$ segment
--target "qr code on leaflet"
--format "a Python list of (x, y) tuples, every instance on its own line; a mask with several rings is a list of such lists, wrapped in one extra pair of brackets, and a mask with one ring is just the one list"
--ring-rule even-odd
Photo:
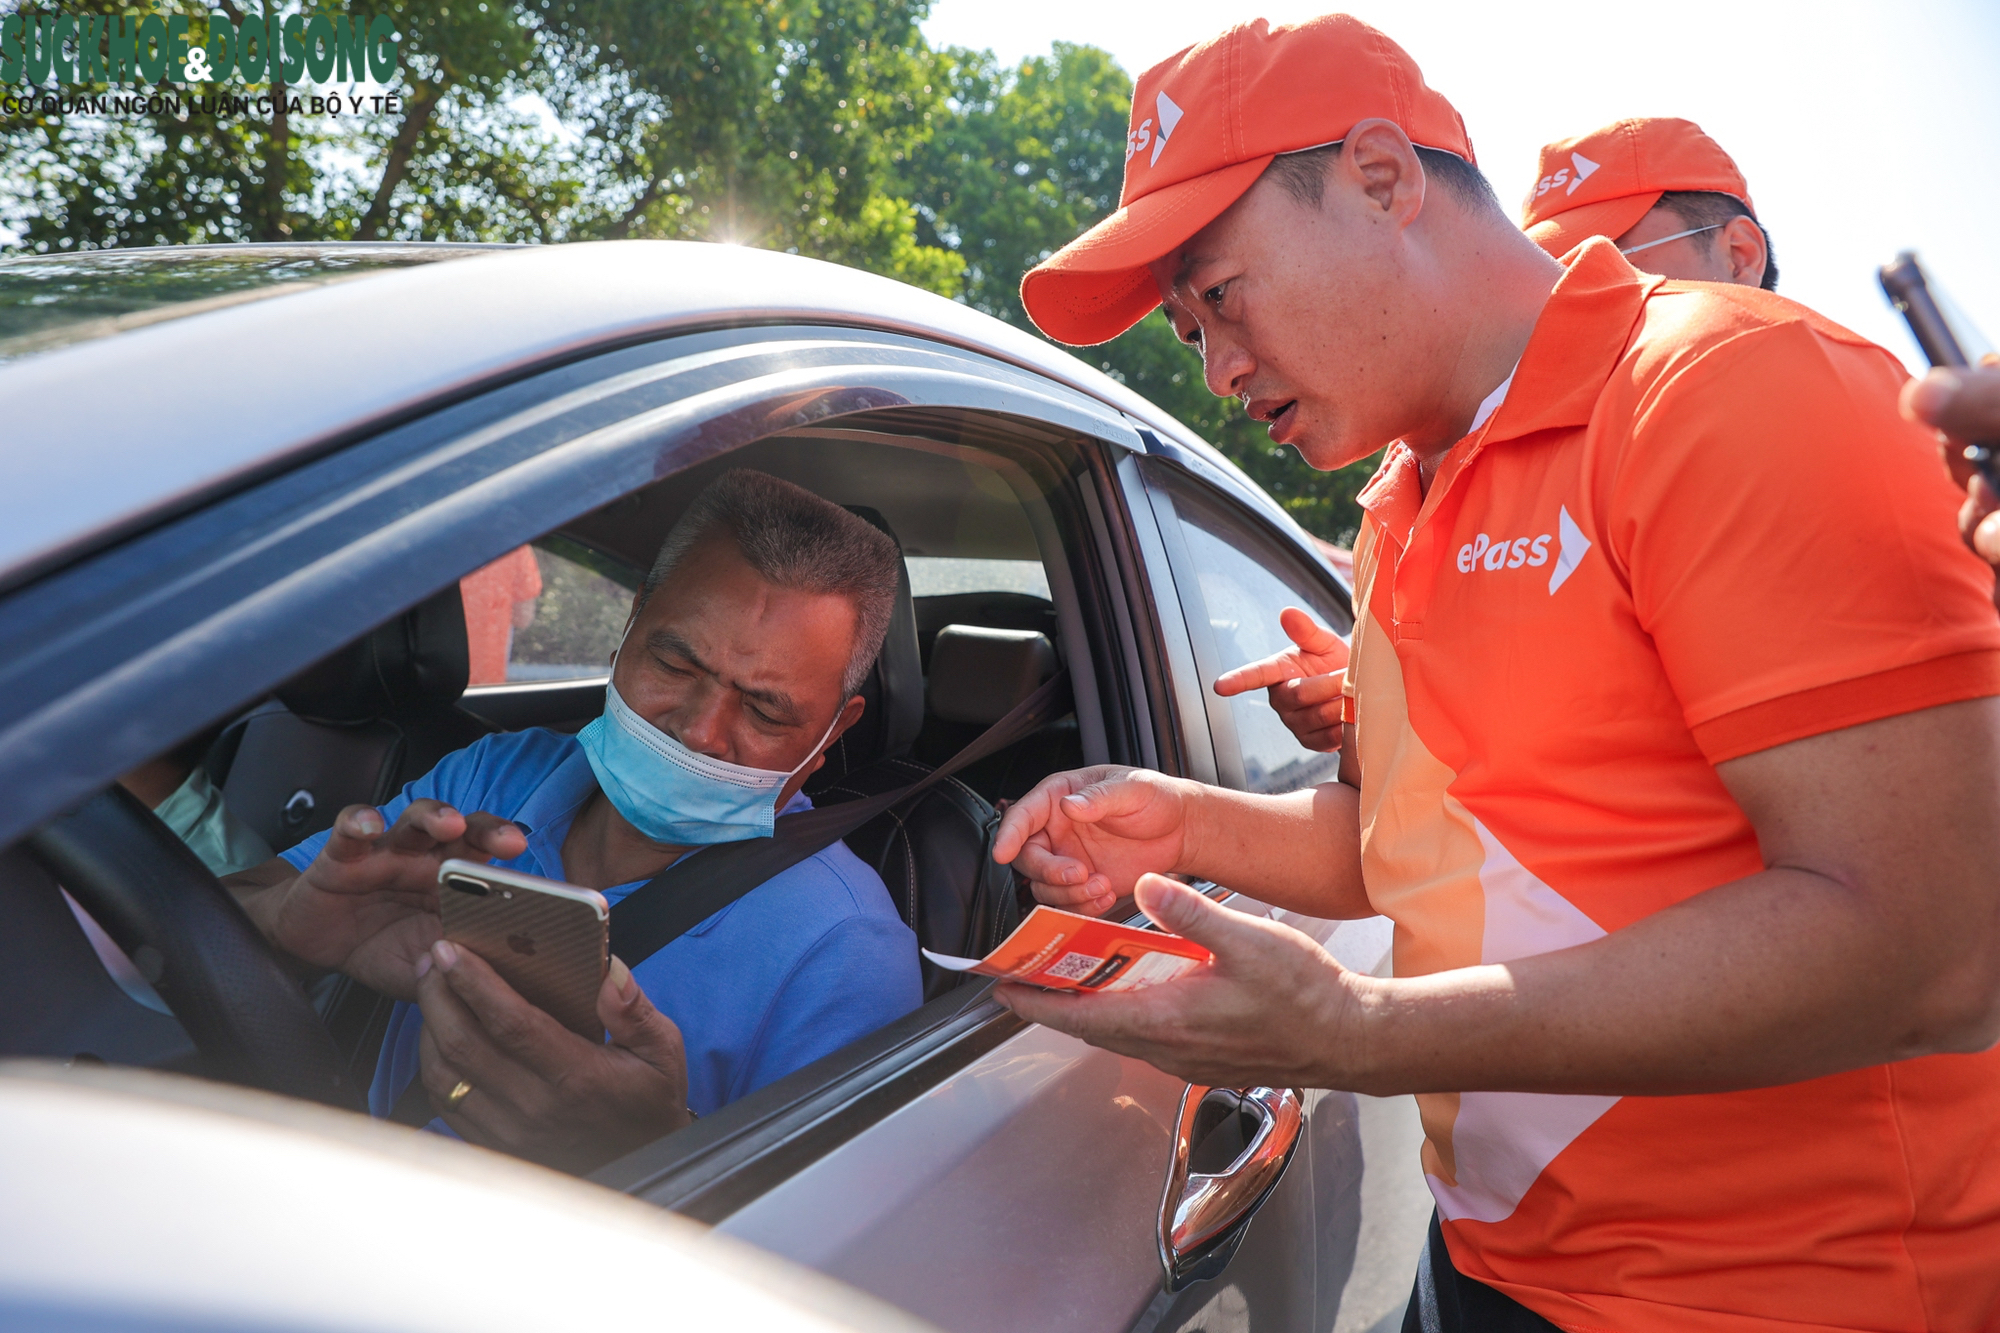
[(1079, 981), (1088, 976), (1102, 963), (1102, 959), (1079, 952), (1070, 952), (1044, 970), (1048, 975), (1066, 980)]

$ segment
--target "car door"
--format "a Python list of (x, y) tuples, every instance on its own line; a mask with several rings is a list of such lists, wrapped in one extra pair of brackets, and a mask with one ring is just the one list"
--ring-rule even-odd
[[(1180, 1298), (1163, 1293), (1162, 1216), (1170, 1171), (1207, 1126), (1196, 1122), (1204, 1096), (1151, 1067), (1022, 1023), (990, 999), (984, 984), (948, 994), (891, 1031), (770, 1089), (599, 1174), (599, 1178), (873, 1292), (950, 1330), (1097, 1330), (1156, 1326)], [(1089, 642), (1108, 714), (1122, 693), (1137, 736), (1119, 758), (1213, 780), (1213, 749), (1194, 693), (1189, 640), (1150, 509), (1128, 505), (1131, 450), (1103, 441), (1075, 440), (1063, 562), (1078, 580), (1077, 599), (1104, 608)], [(1311, 1321), (1313, 1222), (1309, 1169), (1289, 1132), (1281, 1144), (1294, 1163), (1265, 1204), (1264, 1242), (1228, 1269), (1239, 1277), (1260, 1263), (1271, 1271), (1234, 1285), (1262, 1292), (1260, 1327), (1301, 1328)], [(1197, 1280), (1196, 1307), (1231, 1283)]]
[[(11, 839), (198, 726), (220, 719), (383, 619), (571, 518), (612, 504), (667, 475), (808, 423), (881, 424), (927, 449), (962, 449), (989, 440), (1001, 474), (1021, 473), (1049, 502), (1048, 553), (1076, 590), (1064, 607), (1079, 705), (1099, 712), (1104, 757), (1215, 779), (1215, 757), (1188, 635), (1151, 509), (1131, 502), (1129, 465), (1141, 439), (1125, 417), (1080, 393), (977, 353), (908, 336), (821, 328), (770, 327), (686, 335), (570, 361), (310, 458), (9, 592), (0, 607), (0, 838)], [(1314, 1301), (1311, 1136), (1281, 1142), (1285, 1168), (1234, 1264), (1170, 1297), (1162, 1293), (1162, 1196), (1174, 1161), (1187, 1162), (1203, 1099), (1158, 1071), (1022, 1024), (975, 987), (956, 992), (600, 1173), (598, 1179), (854, 1282), (949, 1328), (1152, 1328), (1189, 1302), (1219, 1302), (1262, 1327), (1305, 1327)], [(42, 891), (30, 866), (8, 853), (22, 894)], [(55, 992), (18, 995), (24, 1009)]]
[[(730, 1111), (742, 1126), (703, 1125), (627, 1159), (600, 1178), (862, 1287), (949, 1329), (1330, 1329), (1355, 1250), (1360, 1154), (1353, 1100), (1288, 1089), (1269, 1090), (1299, 1114), (1263, 1151), (1282, 1153), (1282, 1171), (1264, 1194), (1239, 1201), (1205, 1251), (1175, 1254), (1172, 1222), (1189, 1195), (1188, 1165), (1220, 1179), (1255, 1168), (1255, 1153), (1205, 1138), (1229, 1093), (1194, 1088), (1147, 1066), (1018, 1022), (978, 989), (954, 995), (909, 1020), (913, 1032), (876, 1052), (843, 1052), (850, 1069), (769, 1089)], [(1105, 622), (1134, 641), (1094, 643), (1103, 658), (1130, 663), (1129, 688), (1145, 696), (1133, 711), (1159, 725), (1154, 765), (1214, 782), (1219, 752), (1205, 703), (1203, 603), (1178, 585), (1168, 546), (1184, 539), (1161, 524), (1131, 450), (1086, 445), (1075, 511), (1089, 527), (1072, 533), (1072, 568), (1094, 570), (1119, 611)], [(1380, 926), (1306, 922), (1345, 952), (1381, 951)], [(1259, 1136), (1262, 1112), (1251, 1109), (1250, 1139)]]
[[(1353, 630), (1349, 594), (1299, 535), (1272, 521), (1228, 479), (1205, 473), (1199, 462), (1150, 438), (1149, 454), (1131, 465), (1143, 477), (1178, 584), (1192, 637), (1191, 654), (1206, 678), (1290, 647), (1277, 619), (1284, 607), (1299, 606), (1345, 638)], [(1350, 1126), (1343, 1178), (1325, 1183), (1317, 1197), (1337, 1207), (1337, 1219), (1319, 1225), (1319, 1326), (1357, 1332), (1398, 1324), (1432, 1203), (1416, 1163), (1420, 1128), (1411, 1099), (1377, 1099), (1320, 1091), (1311, 1093), (1315, 1116)], [(1260, 691), (1224, 700), (1208, 690), (1204, 697), (1221, 782), (1246, 790), (1277, 793), (1335, 779), (1338, 755), (1312, 752), (1297, 744)], [(1333, 923), (1264, 908), (1237, 897), (1235, 906), (1268, 914), (1317, 938), (1345, 967), (1385, 974), (1393, 929), (1385, 918)]]

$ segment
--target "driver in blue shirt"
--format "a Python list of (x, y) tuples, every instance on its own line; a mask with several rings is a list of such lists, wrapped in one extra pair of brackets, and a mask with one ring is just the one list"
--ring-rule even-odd
[(540, 729), (490, 736), (450, 756), (385, 807), (348, 806), (327, 831), (233, 881), (250, 915), (276, 947), (312, 968), (337, 969), (398, 1001), (370, 1091), (370, 1110), (383, 1117), (419, 1077), (444, 1125), (468, 1140), (570, 1170), (588, 1170), (811, 1062), (914, 1008), (922, 998), (915, 940), (878, 876), (839, 842), (781, 873), (631, 968), (614, 958), (597, 1003), (609, 1039), (590, 1043), (519, 997), (476, 954), (440, 939), (436, 881), (441, 861), (461, 856), (597, 889), (615, 903), (691, 849), (770, 834), (775, 813), (810, 807), (799, 788), (864, 707), (857, 689), (883, 643), (896, 595), (900, 554), (893, 540), (840, 507), (765, 474), (735, 469), (705, 488), (669, 535), (640, 591), (614, 665), (604, 714), (576, 736)]

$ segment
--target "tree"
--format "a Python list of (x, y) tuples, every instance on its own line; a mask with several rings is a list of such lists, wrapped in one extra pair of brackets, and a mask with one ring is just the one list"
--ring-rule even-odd
[[(27, 251), (233, 240), (398, 238), (545, 241), (640, 235), (725, 240), (797, 251), (855, 265), (939, 291), (957, 291), (961, 262), (950, 249), (918, 241), (915, 210), (888, 190), (892, 175), (944, 105), (917, 27), (923, 0), (708, 0), (700, 5), (631, 0), (392, 0), (403, 52), (397, 111), (312, 119), (175, 112), (140, 118), (24, 113), (0, 120), (0, 217)], [(206, 35), (205, 11), (185, 4), (196, 43)], [(564, 120), (553, 135), (535, 107), (539, 97)]]
[[(455, 17), (449, 5), (389, 0), (372, 11), (395, 19), (403, 53), (398, 113), (300, 119), (287, 112), (287, 94), (297, 94), (274, 69), (253, 91), (271, 98), (270, 116), (174, 109), (143, 116), (19, 113), (0, 117), (0, 218), (17, 232), (21, 248), (35, 251), (239, 240), (369, 239), (389, 231), (391, 201), (414, 154), (451, 133), (451, 112), (476, 117), (507, 96), (523, 90), (534, 34), (512, 5), (463, 0)], [(163, 5), (159, 12), (188, 15), (191, 48), (208, 40), (208, 4)], [(267, 13), (263, 5), (214, 0), (233, 24)], [(87, 13), (125, 13), (123, 5), (91, 0)], [(149, 91), (189, 93), (164, 81)], [(300, 10), (273, 4), (268, 12), (282, 16)], [(98, 84), (94, 91), (130, 91)]]
[[(290, 235), (284, 201), (310, 188), (311, 169), (300, 149), (314, 147), (319, 135), (295, 136), (281, 113), (268, 123), (199, 112), (128, 117), (46, 114), (37, 109), (0, 114), (0, 218), (18, 232), (22, 248), (37, 251), (116, 245), (146, 245), (244, 239), (281, 239)], [(124, 7), (106, 0), (92, 0), (69, 11), (96, 14), (124, 13)], [(205, 11), (190, 10), (192, 43), (205, 41), (208, 22)], [(218, 0), (235, 22), (243, 16), (231, 0)]]
[(658, 4), (656, 0), (540, 0), (558, 78), (554, 101), (581, 131), (602, 175), (625, 183), (617, 210), (593, 230), (600, 235), (716, 239), (782, 249), (861, 267), (941, 292), (956, 291), (962, 262), (949, 248), (919, 240), (915, 210), (896, 191), (898, 169), (945, 109), (935, 59), (917, 31), (924, 0), (724, 0), (699, 6)]
[[(360, 189), (347, 193), (348, 209), (361, 196), (368, 200), (358, 217), (343, 220), (339, 230), (361, 241), (409, 230), (397, 227), (397, 193), (418, 153), (443, 154), (461, 175), (496, 185), (504, 198), (513, 173), (505, 169), (506, 152), (481, 151), (494, 141), (519, 149), (524, 116), (506, 125), (503, 105), (509, 95), (535, 88), (535, 33), (530, 19), (512, 5), (491, 0), (458, 0), (456, 14), (450, 4), (398, 2), (375, 11), (393, 16), (402, 40), (402, 73), (409, 86), (399, 115), (378, 118), (364, 132), (378, 162), (372, 190)], [(405, 192), (403, 221), (408, 222), (408, 204), (427, 197), (420, 191)], [(498, 135), (465, 131), (497, 119)], [(475, 146), (469, 155), (464, 149), (469, 138)]]
[[(1023, 274), (1116, 207), (1122, 181), (1131, 81), (1107, 53), (1095, 48), (1058, 42), (1050, 54), (1002, 71), (988, 52), (946, 51), (952, 114), (914, 156), (907, 174), (922, 223), (919, 238), (954, 248), (966, 261), (962, 299), (985, 312), (1032, 330), (1018, 299)], [(1163, 315), (1155, 314), (1108, 344), (1073, 351), (1181, 420), (1217, 447), (1276, 498), (1308, 532), (1350, 544), (1360, 524), (1354, 497), (1374, 468), (1363, 462), (1330, 474), (1313, 470), (1291, 447), (1278, 445), (1233, 401), (1207, 392), (1198, 353), (1180, 343)]]

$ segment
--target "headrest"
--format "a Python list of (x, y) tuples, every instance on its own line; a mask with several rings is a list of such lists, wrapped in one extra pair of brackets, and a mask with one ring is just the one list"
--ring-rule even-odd
[(953, 624), (941, 628), (933, 644), (928, 685), (928, 710), (940, 720), (988, 725), (1003, 717), (1058, 670), (1055, 648), (1045, 635), (1037, 631), (1000, 629)]
[(300, 717), (335, 723), (361, 723), (425, 703), (451, 703), (462, 695), (469, 679), (469, 656), (464, 612), (457, 582), (307, 669), (274, 691), (281, 704)]
[[(827, 762), (806, 787), (809, 795), (878, 760), (907, 754), (921, 729), (924, 715), (924, 679), (918, 643), (914, 606), (906, 566), (899, 565), (897, 596), (884, 644), (860, 691), (866, 705), (862, 718), (827, 751)], [(877, 510), (861, 505), (847, 508), (893, 539), (896, 535)]]

